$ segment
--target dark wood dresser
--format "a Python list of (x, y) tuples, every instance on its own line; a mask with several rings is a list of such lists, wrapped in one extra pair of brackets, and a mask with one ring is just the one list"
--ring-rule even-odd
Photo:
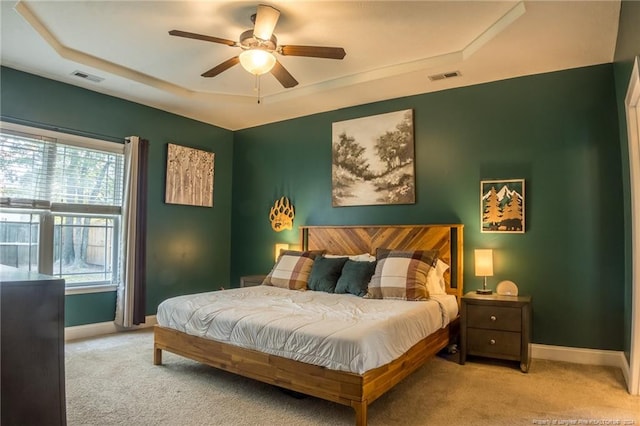
[(520, 362), (520, 367), (523, 372), (528, 372), (531, 359), (530, 343), (531, 339), (531, 296), (506, 296), (494, 294), (484, 295), (473, 293), (468, 293), (462, 298), (461, 309), (461, 340), (460, 363), (464, 364), (468, 355), (473, 355)]
[(54, 277), (23, 271), (0, 265), (0, 383), (0, 422), (3, 426), (56, 425), (66, 425), (65, 375), (64, 362), (64, 305), (65, 281)]

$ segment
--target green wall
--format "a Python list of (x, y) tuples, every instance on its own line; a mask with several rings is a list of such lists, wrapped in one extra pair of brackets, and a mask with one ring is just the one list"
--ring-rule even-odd
[[(494, 277), (489, 280), (492, 287), (504, 278), (515, 281), (523, 294), (533, 295), (533, 342), (566, 346), (619, 350), (623, 347), (624, 274), (623, 269), (623, 205), (620, 181), (620, 150), (612, 64), (513, 79), (359, 106), (238, 131), (234, 134), (231, 279), (236, 283), (241, 275), (268, 272), (273, 263), (273, 243), (280, 242), (298, 243), (298, 226), (329, 224), (388, 224), (463, 223), (465, 227), (465, 290), (472, 291), (482, 283), (473, 274), (472, 249), (493, 247), (495, 255)], [(410, 205), (346, 207), (334, 208), (331, 204), (331, 122), (399, 110), (414, 109), (416, 164), (416, 204)], [(526, 234), (480, 234), (479, 181), (484, 178), (526, 178)], [(296, 214), (293, 231), (272, 232), (268, 217), (272, 202), (284, 195), (294, 203)]]
[(625, 297), (624, 314), (624, 351), (628, 361), (630, 357), (631, 333), (632, 303), (632, 240), (630, 171), (626, 114), (625, 109), (625, 99), (633, 66), (633, 59), (640, 54), (640, 2), (622, 1), (621, 6), (620, 17), (614, 63), (615, 84), (617, 98), (620, 140), (622, 183), (624, 207), (624, 246), (625, 250), (624, 281), (625, 285), (624, 292)]
[[(495, 274), (490, 284), (509, 278), (534, 299), (534, 343), (617, 350), (625, 347), (624, 197), (621, 168), (620, 144), (616, 97), (619, 67), (616, 63), (527, 77), (375, 103), (232, 132), (144, 106), (6, 68), (0, 71), (1, 119), (46, 127), (56, 127), (98, 137), (121, 139), (129, 135), (139, 135), (151, 141), (149, 188), (148, 273), (147, 315), (154, 314), (159, 302), (170, 296), (214, 289), (238, 282), (240, 275), (267, 272), (273, 264), (273, 243), (280, 242), (298, 243), (297, 226), (320, 224), (465, 223), (465, 288), (472, 291), (481, 281), (473, 275), (472, 250), (479, 247), (495, 248)], [(409, 108), (413, 108), (415, 116), (417, 201), (414, 205), (345, 207), (331, 207), (331, 122)], [(166, 143), (171, 142), (216, 152), (214, 209), (171, 205), (163, 203)], [(526, 178), (527, 233), (505, 235), (479, 233), (479, 181), (484, 178)], [(67, 326), (113, 320), (114, 293), (67, 296)], [(285, 194), (296, 206), (295, 230), (273, 233), (268, 220), (269, 207)]]
[[(216, 289), (229, 282), (229, 252), (231, 233), (230, 226), (233, 142), (233, 133), (220, 128), (120, 99), (3, 67), (0, 71), (0, 113), (3, 120), (40, 127), (55, 128), (94, 137), (120, 141), (127, 136), (138, 135), (150, 141), (149, 163), (147, 253), (147, 315), (155, 315), (158, 303), (173, 295)], [(215, 152), (214, 208), (168, 205), (163, 202), (167, 142)], [(115, 294), (110, 292), (66, 296), (66, 326), (114, 320)]]

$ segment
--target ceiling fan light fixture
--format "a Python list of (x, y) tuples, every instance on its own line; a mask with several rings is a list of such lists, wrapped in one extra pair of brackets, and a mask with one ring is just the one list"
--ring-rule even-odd
[(261, 49), (249, 49), (243, 51), (239, 56), (240, 63), (245, 70), (250, 73), (256, 75), (261, 75), (271, 71), (277, 60), (271, 52)]
[(201, 74), (202, 77), (210, 78), (218, 75), (239, 63), (248, 72), (256, 76), (256, 87), (259, 93), (259, 76), (266, 73), (270, 72), (279, 83), (285, 88), (295, 87), (299, 83), (275, 57), (276, 53), (283, 56), (296, 56), (342, 60), (346, 54), (344, 49), (340, 47), (292, 45), (279, 45), (276, 37), (273, 33), (281, 12), (272, 6), (262, 4), (257, 6), (257, 12), (250, 17), (255, 26), (241, 33), (238, 42), (221, 38), (178, 30), (169, 30), (169, 35), (211, 42), (242, 49), (241, 53), (221, 63)]

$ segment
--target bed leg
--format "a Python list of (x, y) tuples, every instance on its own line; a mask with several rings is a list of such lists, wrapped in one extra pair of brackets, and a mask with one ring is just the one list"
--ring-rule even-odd
[(162, 349), (161, 349), (154, 345), (154, 355), (153, 364), (156, 365), (161, 365), (162, 363)]
[(356, 426), (367, 426), (367, 405), (368, 405), (366, 401), (352, 401), (351, 406), (355, 410)]

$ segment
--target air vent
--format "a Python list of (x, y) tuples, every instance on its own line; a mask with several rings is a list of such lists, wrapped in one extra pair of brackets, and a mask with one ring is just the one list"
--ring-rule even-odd
[(99, 83), (105, 79), (103, 78), (80, 71), (76, 70), (71, 75), (84, 79), (97, 83)]
[(435, 81), (452, 78), (457, 77), (462, 75), (459, 71), (453, 71), (451, 72), (447, 72), (439, 74), (437, 74), (429, 76), (430, 81)]

